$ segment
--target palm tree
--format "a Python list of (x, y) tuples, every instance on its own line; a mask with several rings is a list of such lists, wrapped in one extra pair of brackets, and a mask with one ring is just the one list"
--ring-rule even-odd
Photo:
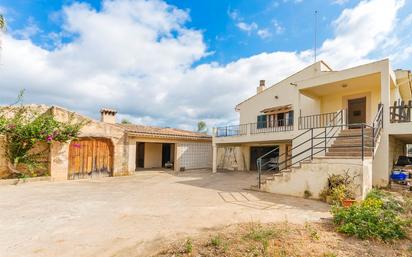
[(6, 23), (3, 15), (0, 14), (0, 30), (5, 30), (6, 27)]
[(2, 45), (1, 36), (1, 32), (5, 31), (6, 29), (6, 22), (4, 17), (1, 13), (0, 16), (0, 53), (1, 55)]

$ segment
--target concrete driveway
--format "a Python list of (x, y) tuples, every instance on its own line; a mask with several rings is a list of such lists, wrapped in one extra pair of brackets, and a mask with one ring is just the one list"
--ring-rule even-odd
[(191, 171), (175, 176), (161, 171), (143, 171), (134, 176), (60, 182), (37, 182), (22, 184), (15, 186), (0, 186), (0, 256), (146, 256), (145, 252), (159, 242), (193, 234), (204, 229), (240, 222), (274, 222), (287, 220), (296, 223), (302, 223), (306, 221), (317, 221), (324, 217), (330, 217), (327, 206), (322, 202), (244, 190), (255, 183), (255, 174), (240, 172), (233, 172), (213, 174), (207, 171)]

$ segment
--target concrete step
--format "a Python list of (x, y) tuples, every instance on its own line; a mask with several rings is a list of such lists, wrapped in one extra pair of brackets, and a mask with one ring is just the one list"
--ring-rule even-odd
[[(334, 141), (332, 142), (335, 144), (362, 144), (362, 139), (360, 138), (338, 138)], [(373, 140), (371, 139), (365, 138), (364, 141), (364, 143), (372, 144)]]
[[(350, 148), (330, 148), (329, 147), (328, 152), (341, 153), (350, 152), (357, 153), (361, 154), (362, 150), (363, 149), (359, 148), (352, 147)], [(371, 148), (365, 148), (364, 151), (366, 153), (368, 152), (373, 153), (373, 149)]]
[[(326, 156), (330, 156), (339, 157), (337, 156), (346, 157), (356, 157), (361, 158), (361, 153), (359, 152), (352, 152), (346, 151), (348, 152), (328, 152), (327, 151)], [(369, 157), (371, 157), (373, 153), (370, 151), (365, 151), (364, 154), (364, 156)]]

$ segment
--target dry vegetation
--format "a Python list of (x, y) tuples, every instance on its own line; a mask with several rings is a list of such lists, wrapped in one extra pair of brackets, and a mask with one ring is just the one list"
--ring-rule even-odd
[[(196, 257), (267, 257), (265, 256), (276, 257), (296, 256), (307, 257), (314, 256), (319, 257), (348, 256), (359, 257), (363, 256), (380, 257), (412, 257), (412, 242), (411, 238), (412, 234), (409, 228), (407, 239), (384, 242), (380, 240), (361, 240), (354, 237), (350, 237), (336, 232), (336, 228), (331, 221), (326, 221), (321, 223), (307, 223), (303, 225), (299, 225), (287, 223), (268, 224), (252, 223), (247, 224), (231, 225), (224, 228), (203, 233), (195, 237), (182, 239), (171, 244), (167, 245), (153, 256), (156, 257), (187, 257), (191, 256)], [(411, 192), (403, 196), (409, 201), (412, 199)], [(411, 208), (406, 212), (410, 215)]]

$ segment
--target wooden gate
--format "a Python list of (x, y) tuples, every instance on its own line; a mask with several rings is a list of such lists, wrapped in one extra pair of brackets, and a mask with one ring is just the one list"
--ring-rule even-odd
[(69, 170), (68, 179), (77, 179), (90, 177), (97, 176), (111, 176), (113, 172), (113, 146), (110, 140), (106, 139), (79, 139), (81, 140), (72, 141), (69, 148)]

